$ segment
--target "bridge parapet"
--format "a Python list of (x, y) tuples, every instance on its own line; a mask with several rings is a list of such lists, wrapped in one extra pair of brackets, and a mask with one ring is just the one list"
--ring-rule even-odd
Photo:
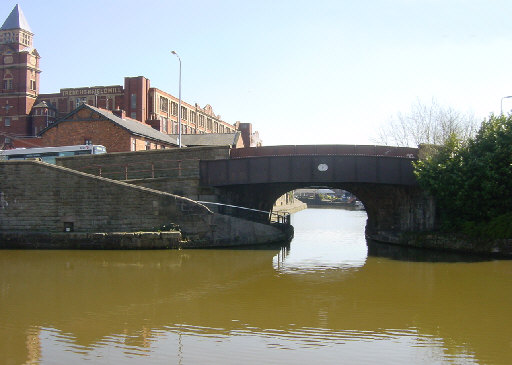
[(381, 156), (411, 158), (414, 159), (418, 158), (419, 148), (372, 145), (282, 145), (280, 146), (250, 147), (246, 148), (231, 149), (229, 157), (233, 159), (237, 158), (275, 156), (313, 155), (322, 155), (368, 156)]

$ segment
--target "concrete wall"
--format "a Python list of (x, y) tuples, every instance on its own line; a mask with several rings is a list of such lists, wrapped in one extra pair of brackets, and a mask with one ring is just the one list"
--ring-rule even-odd
[(165, 224), (174, 223), (180, 225), (185, 234), (193, 235), (197, 238), (206, 238), (210, 233), (210, 222), (212, 214), (207, 208), (188, 199), (173, 195), (85, 174), (72, 170), (39, 162), (27, 161), (9, 161), (0, 163), (0, 230), (40, 231), (61, 232), (70, 224), (75, 232), (100, 232), (148, 230)]

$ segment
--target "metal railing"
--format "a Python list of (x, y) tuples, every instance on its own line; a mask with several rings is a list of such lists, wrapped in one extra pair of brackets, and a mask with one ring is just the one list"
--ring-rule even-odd
[(99, 176), (117, 180), (127, 180), (151, 178), (172, 177), (190, 177), (199, 175), (199, 166), (198, 168), (199, 159), (184, 159), (182, 160), (169, 160), (149, 161), (135, 162), (116, 164), (94, 164), (85, 166), (80, 169), (81, 171)]
[(281, 213), (277, 212), (272, 212), (231, 205), (226, 204), (202, 201), (198, 201), (196, 202), (206, 206), (215, 213), (231, 216), (269, 225), (273, 225), (279, 228), (282, 227), (287, 227), (291, 225), (290, 214), (285, 212)]
[(231, 159), (238, 158), (272, 156), (291, 156), (304, 155), (308, 156), (315, 155), (331, 155), (362, 156), (386, 156), (408, 158), (417, 158), (418, 154), (418, 148), (389, 146), (371, 145), (282, 145), (278, 146), (273, 146), (253, 147), (230, 149), (230, 155)]

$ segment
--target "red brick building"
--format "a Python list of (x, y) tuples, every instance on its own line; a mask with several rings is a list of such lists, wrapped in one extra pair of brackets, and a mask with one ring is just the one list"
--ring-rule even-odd
[(37, 51), (33, 46), (33, 34), (20, 8), (16, 5), (0, 29), (0, 133), (0, 148), (5, 142), (10, 143), (15, 136), (25, 136), (34, 134), (33, 125), (30, 114), (37, 99), (39, 88), (39, 63), (40, 57)]
[[(59, 93), (39, 94), (39, 75), (41, 71), (39, 67), (39, 54), (33, 47), (33, 34), (19, 6), (16, 5), (0, 29), (0, 77), (2, 82), (0, 90), (0, 149), (21, 145), (13, 141), (21, 141), (24, 137), (36, 136), (57, 120), (66, 116), (83, 104), (110, 111), (121, 110), (125, 112), (126, 116), (165, 134), (178, 134), (178, 98), (161, 90), (150, 86), (150, 80), (142, 76), (124, 78), (124, 85), (99, 86), (61, 89)], [(182, 134), (227, 133), (235, 133), (238, 127), (222, 120), (220, 115), (215, 114), (211, 106), (200, 107), (197, 103), (191, 104), (181, 100)], [(251, 130), (250, 123), (242, 123), (237, 126), (246, 125), (242, 135), (247, 136), (247, 130)], [(245, 136), (243, 145), (248, 147), (245, 142), (250, 140)], [(42, 135), (46, 138), (49, 134), (45, 131)], [(25, 138), (25, 143), (31, 143)]]
[(173, 148), (177, 146), (176, 138), (162, 133), (143, 123), (126, 117), (124, 111), (118, 110), (113, 112), (85, 104), (81, 105), (66, 116), (51, 124), (39, 133), (42, 146), (58, 146), (92, 144), (100, 144), (105, 146), (108, 152), (121, 152)]
[[(118, 85), (61, 89), (59, 93), (49, 94), (40, 94), (37, 100), (46, 102), (57, 110), (59, 116), (65, 115), (83, 103), (99, 107), (108, 110), (120, 109), (125, 111), (127, 116), (140, 122), (150, 125), (155, 129), (167, 134), (178, 134), (178, 98), (157, 88), (150, 87), (150, 80), (142, 76), (135, 77), (125, 77), (124, 86)], [(207, 104), (203, 109), (197, 104), (192, 105), (182, 100), (181, 104), (182, 112), (182, 134), (225, 133), (235, 133), (235, 126), (223, 121), (220, 116), (215, 114), (211, 106)]]

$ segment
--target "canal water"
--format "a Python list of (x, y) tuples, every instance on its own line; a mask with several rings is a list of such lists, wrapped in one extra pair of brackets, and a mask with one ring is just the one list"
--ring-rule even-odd
[(512, 364), (512, 261), (486, 259), (419, 251), (366, 242), (364, 238), (365, 211), (308, 209), (292, 215), (296, 236), (288, 246), (245, 249), (161, 251), (38, 251), (0, 250), (0, 364), (356, 364)]

